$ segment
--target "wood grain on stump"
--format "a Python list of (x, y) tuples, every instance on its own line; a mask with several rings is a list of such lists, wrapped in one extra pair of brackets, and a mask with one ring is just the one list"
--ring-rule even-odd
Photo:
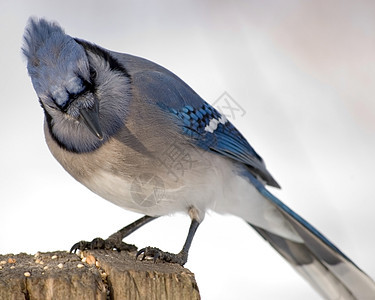
[(43, 299), (50, 300), (77, 299), (104, 300), (113, 299), (117, 300), (126, 299), (200, 299), (199, 291), (193, 273), (178, 265), (159, 262), (155, 263), (151, 261), (137, 261), (134, 253), (98, 250), (85, 251), (79, 256), (75, 254), (60, 251), (30, 255), (22, 253), (17, 255), (0, 255), (0, 300), (38, 300)]

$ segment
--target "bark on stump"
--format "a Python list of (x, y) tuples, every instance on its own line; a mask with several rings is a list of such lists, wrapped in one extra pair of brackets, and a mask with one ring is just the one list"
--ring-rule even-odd
[(136, 261), (134, 253), (99, 250), (81, 252), (81, 257), (75, 254), (59, 251), (30, 255), (22, 253), (17, 255), (0, 255), (0, 300), (45, 300), (86, 299), (93, 300), (126, 299), (200, 299), (199, 291), (193, 274), (187, 269), (175, 264), (147, 261)]

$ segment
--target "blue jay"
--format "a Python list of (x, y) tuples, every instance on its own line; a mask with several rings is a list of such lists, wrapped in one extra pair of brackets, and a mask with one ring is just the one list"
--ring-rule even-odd
[(31, 18), (25, 32), (23, 52), (27, 59), (27, 69), (45, 116), (44, 129), (47, 144), (52, 154), (69, 174), (93, 192), (123, 208), (144, 214), (143, 218), (123, 228), (106, 239), (97, 238), (90, 242), (82, 241), (75, 244), (70, 251), (99, 248), (123, 250), (136, 248), (123, 242), (123, 238), (157, 217), (183, 211), (191, 216), (191, 224), (185, 244), (178, 254), (169, 253), (153, 247), (147, 247), (138, 251), (136, 256), (185, 265), (195, 232), (209, 210), (224, 214), (232, 214), (245, 220), (326, 299), (375, 299), (375, 282), (316, 229), (269, 192), (266, 186), (279, 188), (278, 184), (266, 168), (265, 163), (240, 132), (217, 110), (205, 101), (178, 77), (166, 69), (145, 59), (108, 50), (81, 39), (71, 37), (57, 24), (41, 19)]

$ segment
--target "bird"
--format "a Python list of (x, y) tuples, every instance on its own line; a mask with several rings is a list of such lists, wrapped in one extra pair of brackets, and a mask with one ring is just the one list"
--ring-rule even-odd
[(204, 100), (180, 78), (162, 66), (143, 58), (109, 50), (88, 41), (68, 35), (58, 23), (43, 18), (31, 17), (26, 25), (22, 50), (27, 62), (27, 70), (44, 114), (44, 131), (46, 142), (51, 153), (66, 171), (79, 182), (101, 197), (125, 209), (143, 214), (142, 218), (119, 230), (106, 239), (98, 238), (91, 241), (80, 241), (72, 246), (71, 252), (88, 249), (138, 250), (135, 246), (124, 243), (124, 238), (142, 226), (159, 217), (179, 212), (188, 214), (192, 221), (184, 244), (180, 253), (172, 253), (150, 246), (137, 251), (137, 260), (151, 259), (168, 263), (185, 264), (195, 233), (209, 211), (237, 216), (245, 221), (279, 253), (325, 299), (375, 299), (375, 283), (369, 276), (314, 227), (270, 192), (274, 188), (281, 188), (267, 169), (264, 161), (246, 139), (222, 113)]

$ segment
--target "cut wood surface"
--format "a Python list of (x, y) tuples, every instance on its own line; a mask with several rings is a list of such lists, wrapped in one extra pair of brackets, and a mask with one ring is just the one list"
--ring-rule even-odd
[(31, 300), (88, 299), (92, 300), (125, 299), (200, 299), (199, 291), (193, 273), (179, 265), (159, 262), (135, 260), (135, 253), (100, 250), (83, 251), (79, 256), (75, 254), (60, 251), (44, 253), (39, 252), (35, 255), (17, 254), (0, 255), (0, 300)]

